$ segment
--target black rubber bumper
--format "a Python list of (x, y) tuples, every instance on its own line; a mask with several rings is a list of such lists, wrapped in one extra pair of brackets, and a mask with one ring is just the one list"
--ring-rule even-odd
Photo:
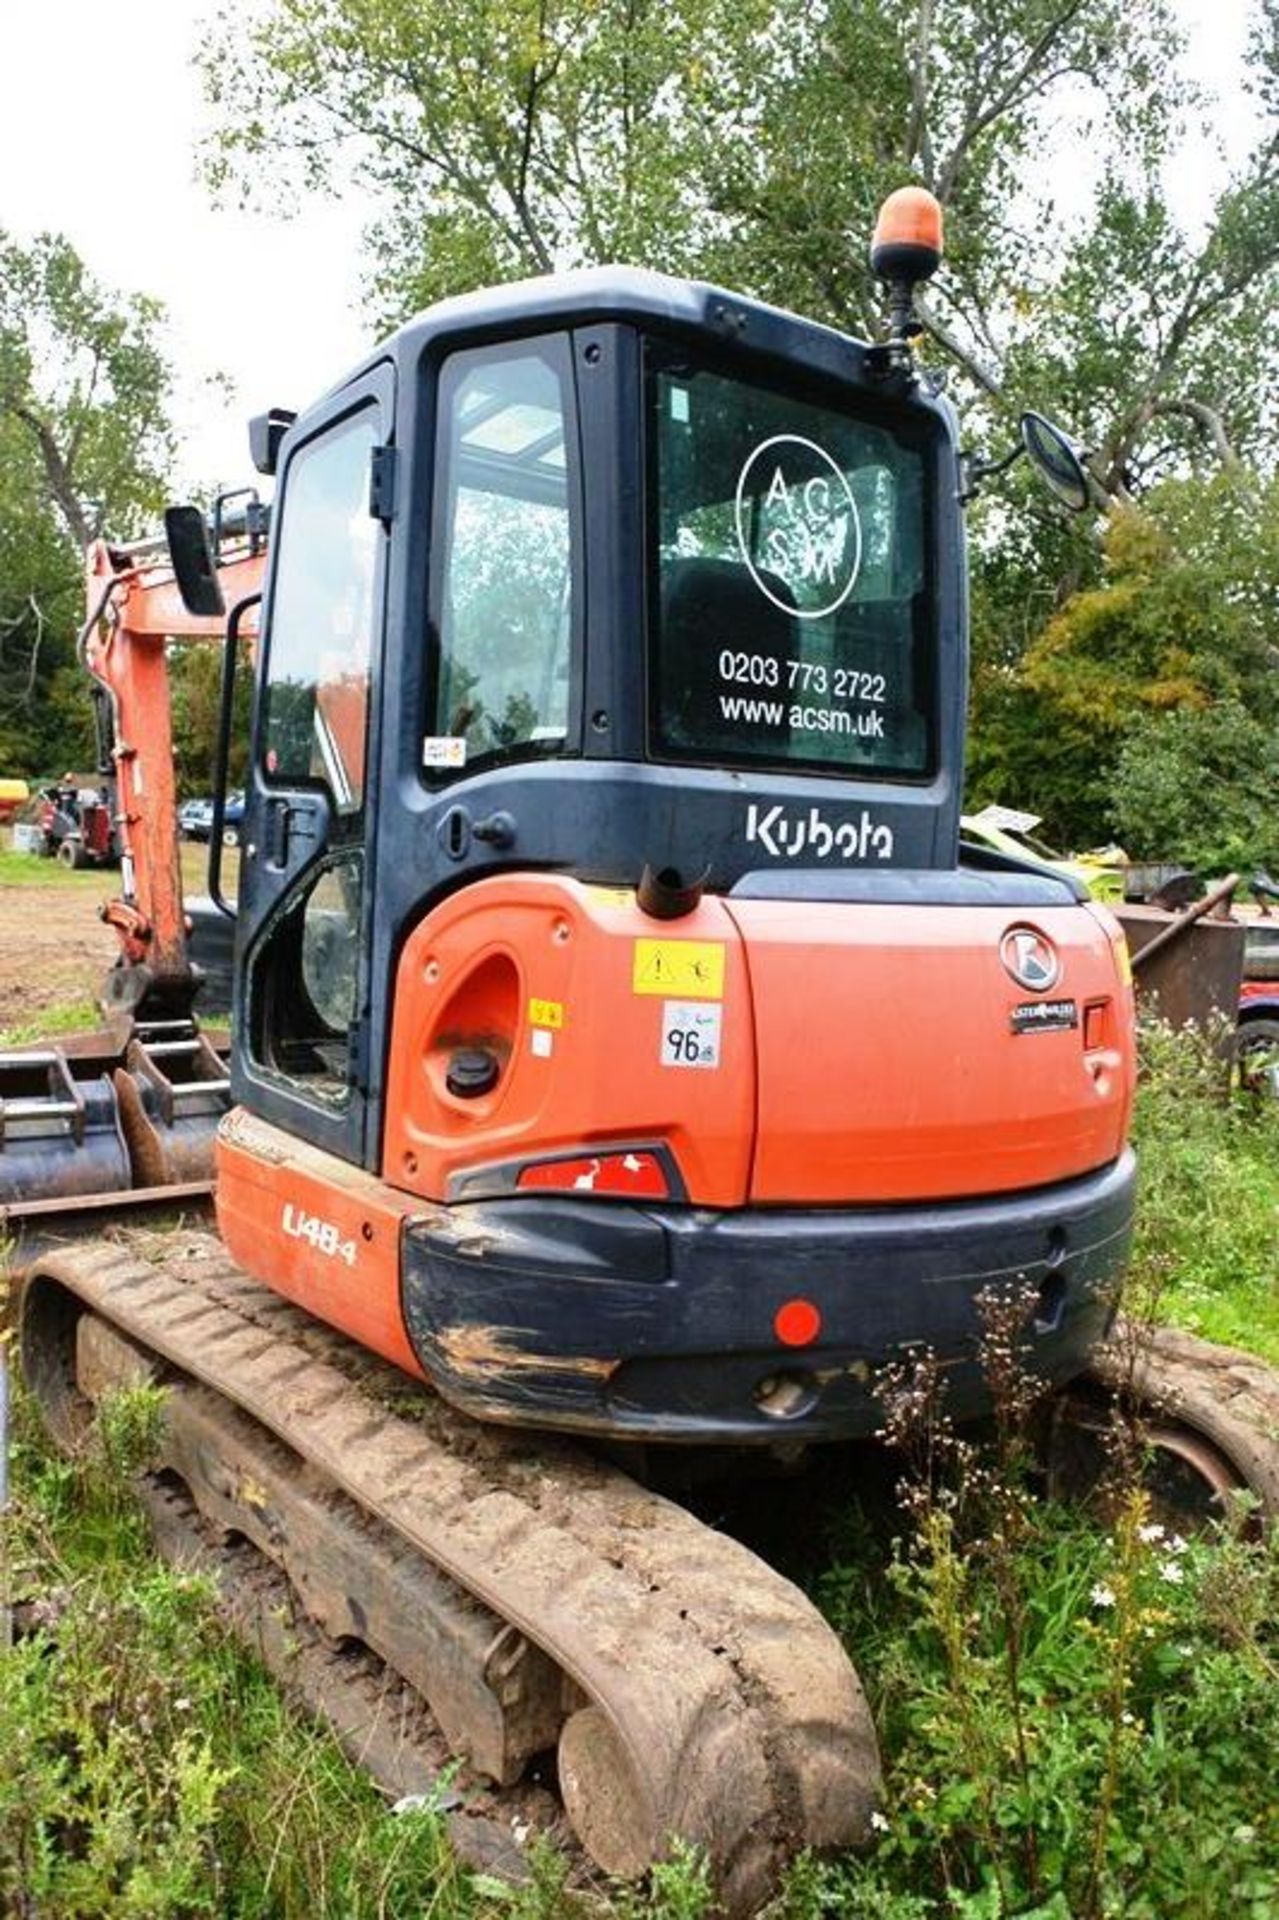
[[(769, 1443), (864, 1436), (883, 1422), (873, 1389), (876, 1371), (911, 1347), (930, 1347), (946, 1369), (948, 1407), (961, 1420), (983, 1411), (976, 1297), (985, 1286), (1027, 1282), (1038, 1292), (1028, 1358), (1032, 1369), (1055, 1384), (1075, 1376), (1108, 1326), (1131, 1234), (1136, 1163), (1127, 1152), (1118, 1162), (1088, 1177), (1012, 1197), (884, 1210), (707, 1210), (539, 1195), (455, 1206), (405, 1230), (402, 1265), (403, 1310), (410, 1340), (423, 1367), (447, 1399), (487, 1419), (682, 1442)], [(821, 1331), (809, 1345), (784, 1346), (773, 1329), (778, 1308), (799, 1298), (818, 1309)]]

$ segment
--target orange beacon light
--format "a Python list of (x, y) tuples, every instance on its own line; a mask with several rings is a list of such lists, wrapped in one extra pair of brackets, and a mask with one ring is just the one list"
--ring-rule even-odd
[(935, 273), (941, 261), (943, 241), (943, 215), (939, 201), (923, 187), (902, 187), (888, 196), (880, 210), (870, 247), (870, 263), (875, 276), (888, 284), (890, 290), (893, 338), (906, 341), (921, 330), (913, 310), (913, 289)]

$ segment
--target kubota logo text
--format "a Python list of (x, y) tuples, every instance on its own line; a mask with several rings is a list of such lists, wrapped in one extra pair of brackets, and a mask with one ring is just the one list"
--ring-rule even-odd
[(815, 804), (804, 814), (791, 814), (779, 803), (765, 809), (753, 802), (748, 809), (745, 836), (748, 843), (757, 843), (770, 857), (797, 859), (802, 855), (816, 862), (833, 858), (848, 861), (888, 860), (892, 857), (894, 845), (893, 829), (863, 809), (859, 820), (832, 824)]

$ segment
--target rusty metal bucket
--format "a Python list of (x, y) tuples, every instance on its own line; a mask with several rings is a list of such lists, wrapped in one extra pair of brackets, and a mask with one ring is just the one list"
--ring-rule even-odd
[(1193, 1025), (1207, 1031), (1233, 1030), (1237, 1018), (1240, 986), (1243, 976), (1246, 927), (1241, 921), (1209, 917), (1232, 897), (1239, 878), (1233, 874), (1185, 912), (1173, 913), (1159, 908), (1124, 904), (1114, 909), (1127, 938), (1139, 1001), (1174, 1026)]

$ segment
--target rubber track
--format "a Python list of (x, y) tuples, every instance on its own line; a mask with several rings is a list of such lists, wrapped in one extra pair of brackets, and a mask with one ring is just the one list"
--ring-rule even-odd
[(546, 1651), (603, 1715), (617, 1761), (615, 1791), (625, 1804), (626, 1859), (602, 1864), (636, 1872), (677, 1834), (706, 1848), (724, 1904), (737, 1913), (754, 1911), (775, 1889), (784, 1864), (802, 1848), (854, 1844), (865, 1838), (879, 1780), (876, 1741), (863, 1691), (838, 1639), (802, 1594), (747, 1550), (624, 1475), (566, 1445), (479, 1426), (239, 1272), (216, 1239), (186, 1230), (118, 1246), (96, 1243), (42, 1259), (27, 1275), (57, 1281), (130, 1336), (244, 1407), (360, 1504), (396, 1529), (453, 1579)]
[[(1242, 1482), (1258, 1499), (1262, 1515), (1270, 1524), (1279, 1521), (1279, 1371), (1249, 1353), (1208, 1342), (1175, 1328), (1138, 1329), (1123, 1326), (1094, 1358), (1090, 1371), (1109, 1391), (1122, 1391), (1130, 1381), (1150, 1419), (1173, 1420), (1206, 1437), (1226, 1458)], [(1128, 1355), (1130, 1347), (1136, 1358), (1130, 1366)]]
[(441, 1788), (452, 1761), (446, 1739), (416, 1694), (370, 1650), (331, 1643), (298, 1607), (296, 1595), (279, 1569), (244, 1538), (224, 1538), (204, 1520), (186, 1492), (164, 1476), (143, 1475), (137, 1489), (158, 1549), (167, 1560), (200, 1572), (214, 1585), (219, 1613), (236, 1637), (265, 1664), (288, 1697), (311, 1717), (327, 1725), (352, 1762), (366, 1771), (392, 1800), (420, 1796), (439, 1808), (455, 1852), (470, 1866), (518, 1884), (530, 1880), (529, 1864), (518, 1835), (537, 1831), (570, 1855), (570, 1870), (579, 1881), (583, 1871), (561, 1811), (544, 1787), (486, 1788), (467, 1780), (462, 1791)]

